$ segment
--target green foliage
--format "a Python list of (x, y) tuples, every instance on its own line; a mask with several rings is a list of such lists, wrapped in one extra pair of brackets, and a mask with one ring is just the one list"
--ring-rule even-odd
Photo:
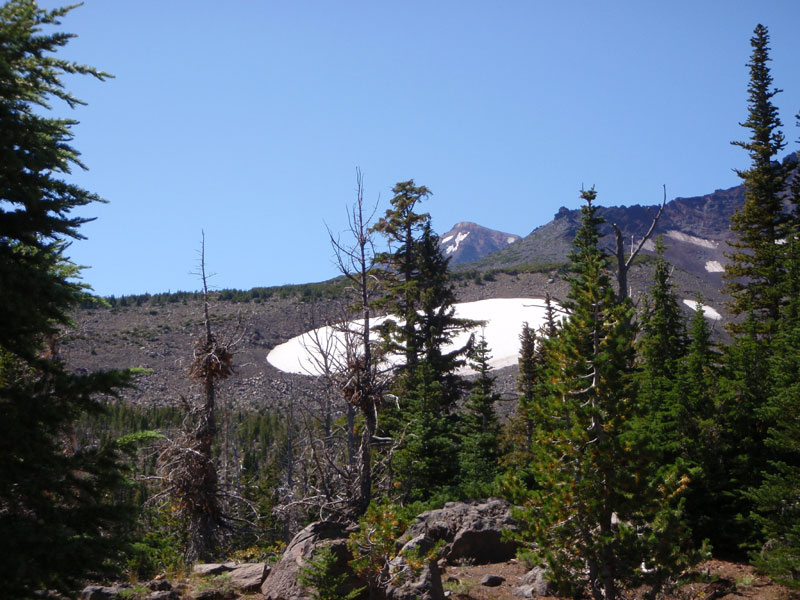
[[(367, 583), (367, 587), (371, 592), (380, 594), (391, 581), (397, 582), (398, 573), (390, 573), (390, 561), (397, 556), (399, 550), (397, 540), (413, 522), (416, 516), (424, 511), (439, 507), (444, 504), (432, 501), (427, 503), (417, 502), (403, 506), (386, 501), (381, 503), (373, 502), (359, 521), (359, 529), (351, 535), (348, 541), (348, 547), (353, 557), (351, 565), (358, 576)], [(437, 544), (426, 551), (419, 549), (402, 554), (413, 574), (418, 574), (425, 564), (438, 559), (442, 549), (442, 544)]]
[(0, 242), (0, 470), (0, 529), (4, 536), (0, 559), (0, 574), (7, 597), (26, 598), (39, 588), (56, 588), (67, 593), (87, 577), (111, 577), (121, 563), (133, 520), (132, 487), (124, 468), (125, 453), (135, 445), (132, 439), (85, 445), (75, 442), (75, 425), (81, 415), (102, 413), (103, 408), (96, 396), (112, 396), (131, 382), (131, 373), (116, 371), (79, 375), (69, 374), (58, 357), (58, 329), (69, 322), (69, 311), (90, 300), (84, 285), (76, 282), (81, 270), (64, 256), (69, 239), (82, 239), (79, 228), (88, 219), (72, 215), (74, 210), (101, 198), (63, 179), (75, 168), (83, 168), (77, 151), (71, 145), (75, 120), (49, 117), (50, 101), (61, 101), (71, 108), (83, 104), (64, 87), (63, 78), (77, 73), (104, 80), (106, 73), (53, 56), (74, 36), (59, 31), (49, 32), (72, 8), (42, 10), (32, 0), (11, 0), (0, 7)]
[(359, 521), (359, 530), (351, 535), (348, 541), (348, 547), (354, 557), (351, 565), (356, 573), (367, 585), (369, 590), (382, 590), (390, 580), (389, 564), (396, 554), (396, 540), (407, 528), (413, 519), (398, 505), (385, 502), (380, 504), (372, 503)]
[(384, 420), (397, 431), (396, 436), (401, 443), (396, 451), (392, 465), (395, 476), (395, 489), (402, 492), (402, 496), (406, 501), (427, 500), (434, 494), (455, 484), (459, 473), (458, 446), (455, 421), (447, 411), (441, 383), (427, 361), (423, 361), (404, 377), (403, 390), (403, 410), (395, 417), (402, 421), (392, 423), (388, 414)]
[(347, 591), (346, 583), (349, 577), (347, 570), (342, 570), (339, 564), (339, 559), (330, 547), (323, 547), (316, 552), (306, 565), (301, 566), (298, 580), (302, 585), (313, 589), (310, 596), (314, 600), (355, 600), (361, 596), (364, 588), (359, 588)]
[(460, 444), (459, 458), (460, 468), (459, 480), (462, 491), (466, 496), (475, 498), (487, 495), (488, 487), (498, 473), (498, 467), (500, 455), (500, 426), (494, 407), (501, 395), (494, 390), (495, 377), (491, 375), (490, 352), (485, 338), (481, 338), (474, 348), (471, 358), (471, 367), (478, 373), (478, 377), (473, 381), (471, 390), (462, 412), (462, 421), (459, 434)]
[(618, 302), (609, 274), (607, 255), (598, 247), (600, 220), (592, 203), (596, 196), (594, 190), (583, 192), (582, 224), (576, 236), (570, 290), (565, 306), (569, 317), (556, 328), (555, 338), (548, 348), (552, 386), (549, 393), (533, 405), (532, 451), (538, 470), (537, 487), (529, 491), (523, 508), (519, 513), (522, 539), (540, 564), (546, 564), (564, 593), (576, 593), (584, 576), (594, 597), (614, 600), (621, 586), (648, 583), (655, 589), (692, 559), (684, 550), (686, 542), (679, 498), (687, 483), (674, 470), (660, 478), (648, 477), (650, 469), (633, 425), (636, 414), (636, 388), (633, 374), (635, 329), (631, 301)]
[[(751, 43), (753, 51), (749, 64), (751, 78), (748, 87), (748, 118), (741, 125), (750, 130), (750, 139), (745, 142), (732, 142), (747, 151), (751, 161), (750, 169), (737, 172), (746, 186), (744, 206), (732, 216), (731, 228), (739, 237), (731, 244), (734, 249), (728, 256), (729, 262), (725, 270), (726, 288), (731, 297), (729, 308), (734, 315), (753, 314), (758, 336), (771, 336), (785, 292), (783, 285), (785, 246), (777, 242), (786, 237), (789, 215), (784, 211), (782, 196), (786, 183), (787, 171), (776, 159), (778, 154), (785, 146), (784, 137), (780, 130), (781, 122), (773, 98), (781, 91), (772, 87), (767, 28), (760, 24), (755, 28)], [(731, 327), (739, 332), (743, 330), (734, 323)]]
[(384, 352), (402, 357), (403, 361), (397, 368), (392, 391), (399, 399), (400, 411), (386, 411), (382, 420), (386, 432), (400, 443), (391, 467), (407, 499), (426, 499), (438, 489), (454, 485), (458, 471), (457, 437), (450, 411), (460, 396), (463, 384), (455, 372), (463, 364), (470, 345), (445, 353), (442, 348), (462, 331), (477, 323), (455, 317), (455, 296), (448, 272), (448, 260), (442, 255), (437, 236), (432, 232), (429, 214), (415, 212), (416, 205), (430, 195), (430, 190), (411, 181), (395, 184), (392, 206), (373, 228), (387, 238), (391, 250), (377, 257), (384, 294), (377, 304), (392, 315), (379, 328)]
[[(774, 340), (774, 352), (770, 362), (770, 377), (773, 383), (773, 393), (759, 410), (760, 420), (770, 424), (765, 442), (770, 458), (765, 470), (763, 481), (749, 492), (748, 497), (756, 507), (751, 516), (762, 530), (763, 544), (753, 555), (754, 564), (781, 582), (796, 588), (800, 587), (800, 297), (797, 293), (800, 289), (800, 260), (794, 258), (789, 269), (789, 288), (792, 294), (790, 303), (782, 311), (779, 328)], [(797, 257), (798, 238), (794, 237), (789, 241), (793, 256)]]

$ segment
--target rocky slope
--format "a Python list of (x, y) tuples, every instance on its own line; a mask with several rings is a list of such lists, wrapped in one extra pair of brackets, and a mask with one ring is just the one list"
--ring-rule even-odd
[(450, 258), (450, 264), (455, 265), (474, 261), (508, 246), (520, 240), (522, 236), (502, 232), (490, 229), (471, 222), (459, 222), (449, 231), (440, 236), (440, 246), (445, 256)]

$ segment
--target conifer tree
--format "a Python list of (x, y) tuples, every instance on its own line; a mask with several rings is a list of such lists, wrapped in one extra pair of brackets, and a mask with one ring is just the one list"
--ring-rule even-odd
[(461, 382), (454, 372), (464, 364), (470, 344), (447, 352), (442, 350), (457, 334), (477, 324), (455, 317), (455, 295), (448, 271), (448, 261), (441, 252), (437, 235), (432, 231), (429, 214), (414, 212), (417, 204), (430, 195), (430, 190), (411, 181), (395, 184), (392, 206), (373, 228), (388, 238), (390, 251), (377, 257), (383, 267), (382, 280), (385, 294), (379, 305), (391, 314), (379, 328), (385, 351), (405, 359), (398, 367), (392, 391), (399, 398), (400, 412), (388, 410), (383, 422), (391, 436), (404, 440), (396, 452), (393, 467), (407, 497), (427, 497), (437, 489), (454, 484), (458, 471), (458, 447), (455, 428), (450, 413), (462, 390)]
[(546, 564), (565, 592), (575, 593), (584, 575), (595, 599), (615, 600), (620, 586), (648, 581), (656, 590), (666, 577), (685, 566), (689, 559), (684, 550), (686, 532), (682, 524), (679, 506), (673, 505), (683, 483), (664, 477), (657, 481), (646, 476), (647, 467), (630, 424), (635, 414), (634, 349), (635, 330), (630, 300), (619, 301), (611, 283), (607, 255), (598, 247), (600, 219), (596, 214), (594, 189), (581, 193), (586, 203), (571, 259), (573, 272), (566, 309), (569, 315), (558, 328), (551, 358), (555, 363), (553, 373), (560, 372), (554, 392), (538, 402), (532, 450), (540, 470), (538, 489), (532, 490), (522, 515), (522, 538), (532, 543), (532, 551), (539, 561)]
[(719, 356), (711, 339), (711, 333), (701, 298), (690, 322), (687, 352), (683, 360), (677, 388), (683, 395), (687, 419), (683, 427), (684, 438), (680, 456), (686, 460), (688, 467), (698, 469), (693, 476), (686, 498), (686, 515), (691, 527), (695, 544), (699, 546), (707, 538), (714, 549), (730, 546), (731, 529), (728, 525), (732, 519), (731, 513), (723, 510), (725, 492), (729, 483), (728, 475), (721, 452), (720, 421), (718, 397), (718, 382), (720, 377)]
[(749, 169), (738, 172), (746, 187), (744, 206), (731, 218), (731, 228), (737, 235), (724, 275), (726, 282), (725, 289), (730, 296), (729, 309), (739, 319), (729, 324), (729, 329), (735, 336), (731, 345), (726, 348), (724, 377), (720, 387), (720, 414), (724, 425), (720, 447), (728, 472), (728, 483), (721, 504), (722, 512), (739, 518), (738, 539), (729, 539), (723, 551), (733, 552), (742, 545), (757, 543), (757, 532), (748, 516), (753, 508), (747, 491), (758, 486), (769, 455), (764, 442), (771, 424), (763, 419), (767, 415), (761, 410), (772, 393), (768, 376), (772, 348), (771, 340), (777, 331), (779, 317), (786, 300), (787, 238), (790, 234), (791, 219), (783, 204), (787, 175), (785, 166), (776, 161), (777, 155), (785, 146), (778, 111), (772, 100), (781, 90), (773, 88), (769, 65), (769, 36), (765, 26), (758, 24), (751, 39), (752, 53), (748, 66), (750, 71), (748, 117), (742, 126), (750, 130), (750, 140), (733, 143), (747, 150), (751, 163)]
[(486, 340), (482, 337), (476, 344), (471, 357), (471, 367), (479, 374), (473, 382), (469, 397), (464, 406), (460, 435), (460, 470), (461, 486), (468, 494), (480, 496), (486, 489), (486, 484), (491, 483), (497, 473), (500, 454), (499, 438), (500, 434), (500, 427), (494, 405), (500, 398), (500, 394), (495, 391), (495, 378), (491, 373), (492, 369), (490, 364), (491, 354)]
[(641, 335), (638, 341), (639, 370), (637, 374), (639, 403), (643, 412), (642, 422), (655, 462), (660, 465), (673, 463), (682, 453), (688, 440), (685, 436), (686, 428), (692, 417), (686, 402), (685, 391), (681, 388), (679, 377), (687, 345), (685, 326), (678, 302), (669, 279), (671, 266), (664, 258), (663, 241), (659, 235), (656, 244), (657, 259), (654, 267), (653, 284), (644, 300), (640, 318)]
[(88, 220), (70, 214), (76, 208), (101, 199), (62, 178), (74, 167), (82, 168), (77, 151), (71, 145), (73, 120), (48, 116), (49, 102), (59, 99), (72, 109), (82, 103), (64, 87), (63, 76), (83, 73), (104, 80), (106, 73), (53, 56), (75, 36), (59, 31), (49, 32), (71, 9), (42, 10), (31, 0), (11, 0), (0, 8), (0, 241), (0, 526), (4, 540), (0, 552), (0, 575), (6, 597), (29, 598), (36, 589), (57, 588), (68, 593), (86, 576), (101, 577), (113, 566), (125, 541), (132, 509), (125, 501), (126, 480), (118, 452), (121, 442), (100, 443), (95, 447), (78, 447), (68, 443), (75, 422), (83, 414), (103, 411), (97, 395), (109, 395), (130, 382), (130, 372), (106, 372), (83, 375), (69, 374), (58, 354), (58, 328), (69, 323), (69, 311), (90, 298), (81, 284), (74, 282), (80, 271), (65, 255), (69, 239), (80, 239), (79, 227)]
[[(794, 258), (790, 266), (790, 303), (782, 310), (779, 328), (774, 340), (774, 352), (771, 359), (770, 372), (773, 393), (760, 410), (762, 420), (773, 424), (767, 433), (765, 444), (769, 452), (769, 459), (762, 482), (747, 494), (754, 506), (752, 517), (760, 528), (763, 538), (762, 545), (752, 554), (755, 564), (781, 582), (794, 587), (800, 587), (800, 261)], [(793, 236), (789, 243), (792, 256), (796, 258), (800, 246), (797, 237)]]
[[(769, 37), (767, 28), (760, 24), (755, 28), (751, 43), (753, 50), (748, 66), (750, 70), (748, 119), (741, 125), (750, 130), (750, 140), (731, 142), (747, 151), (751, 161), (750, 169), (736, 171), (746, 187), (744, 206), (732, 216), (731, 228), (739, 237), (731, 244), (733, 251), (728, 255), (729, 261), (724, 274), (727, 290), (731, 297), (729, 308), (734, 315), (745, 315), (752, 313), (759, 338), (769, 336), (774, 328), (783, 299), (784, 248), (782, 244), (787, 232), (788, 216), (783, 207), (782, 196), (786, 182), (786, 169), (776, 160), (778, 154), (785, 146), (784, 137), (780, 129), (782, 125), (773, 99), (781, 90), (772, 87), (773, 82), (769, 67)], [(744, 327), (733, 324), (733, 330), (742, 331)]]

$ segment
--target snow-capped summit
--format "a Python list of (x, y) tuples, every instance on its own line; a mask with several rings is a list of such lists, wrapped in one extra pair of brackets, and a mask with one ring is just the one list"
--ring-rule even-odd
[(473, 261), (505, 247), (521, 239), (519, 235), (506, 233), (490, 229), (471, 222), (459, 222), (448, 232), (440, 236), (440, 245), (445, 256), (451, 259), (451, 264), (458, 264)]

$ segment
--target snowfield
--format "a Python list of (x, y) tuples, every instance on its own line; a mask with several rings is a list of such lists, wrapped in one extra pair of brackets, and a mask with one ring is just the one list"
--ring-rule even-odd
[[(466, 232), (461, 232), (456, 235), (455, 242), (453, 245), (448, 246), (445, 250), (445, 254), (450, 254), (458, 250), (460, 243), (469, 236), (470, 232), (468, 231)], [(452, 238), (452, 236), (448, 236), (445, 240), (446, 241)]]
[(718, 246), (718, 242), (704, 239), (675, 230), (668, 230), (665, 235), (670, 238), (701, 247), (713, 249)]
[[(472, 332), (477, 337), (484, 336), (491, 350), (490, 365), (494, 368), (503, 368), (517, 363), (520, 345), (519, 337), (524, 321), (536, 330), (545, 323), (545, 300), (538, 298), (501, 298), (459, 304), (455, 306), (457, 317), (477, 321), (484, 321), (485, 325), (477, 327), (456, 337), (450, 347), (455, 348), (465, 344)], [(342, 362), (345, 346), (345, 331), (336, 331), (343, 328), (322, 327), (305, 333), (275, 347), (267, 356), (267, 362), (285, 372), (318, 376), (324, 372), (326, 363), (335, 369), (336, 362)], [(357, 331), (363, 327), (363, 321), (354, 321), (349, 324), (350, 330)], [(560, 306), (553, 303), (557, 318), (561, 318), (564, 314)], [(384, 319), (374, 319), (372, 325), (377, 326)], [(471, 373), (471, 369), (463, 368), (462, 373)]]
[[(703, 309), (704, 315), (707, 319), (716, 320), (721, 320), (722, 318), (721, 314), (713, 308), (707, 305), (703, 305)], [(696, 312), (698, 308), (698, 303), (696, 300), (684, 299), (683, 303), (690, 308)]]

